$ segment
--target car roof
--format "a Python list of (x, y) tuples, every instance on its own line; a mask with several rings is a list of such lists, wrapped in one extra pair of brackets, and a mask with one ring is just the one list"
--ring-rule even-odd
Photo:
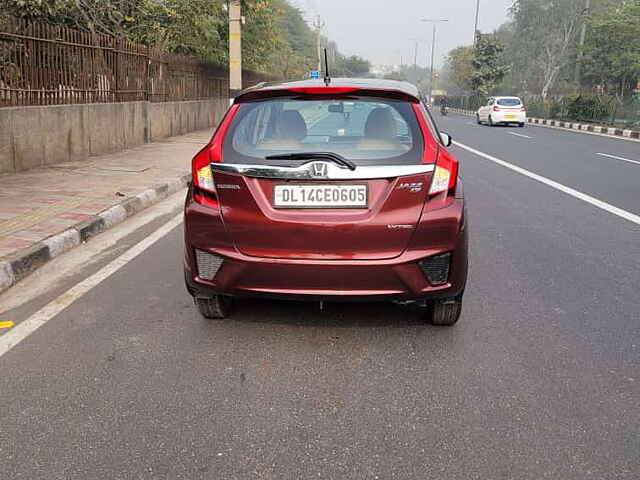
[(418, 89), (412, 84), (408, 82), (382, 79), (358, 78), (332, 78), (329, 86), (325, 85), (324, 80), (318, 79), (311, 79), (299, 81), (272, 83), (261, 83), (243, 90), (236, 99), (236, 101), (246, 100), (256, 98), (274, 96), (271, 94), (282, 91), (286, 92), (293, 89), (314, 89), (314, 94), (320, 94), (322, 89), (327, 89), (327, 94), (335, 93), (335, 89), (346, 88), (351, 88), (368, 91), (393, 92), (409, 98), (415, 102), (419, 102), (420, 96)]
[(521, 100), (520, 97), (514, 96), (495, 96), (490, 98), (499, 99), (516, 99)]

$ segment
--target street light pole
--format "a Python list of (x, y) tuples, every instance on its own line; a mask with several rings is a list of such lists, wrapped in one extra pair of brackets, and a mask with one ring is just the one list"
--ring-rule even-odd
[(432, 41), (431, 58), (430, 78), (428, 102), (431, 103), (432, 99), (433, 86), (434, 74), (434, 57), (435, 53), (436, 33), (436, 27), (437, 23), (442, 22), (448, 22), (448, 19), (421, 19), (422, 22), (427, 22), (432, 23), (433, 27)]
[(473, 45), (475, 48), (476, 38), (476, 33), (478, 30), (479, 11), (480, 5), (480, 0), (477, 0), (476, 6), (475, 19), (475, 23), (473, 37)]
[(413, 70), (412, 74), (409, 79), (411, 81), (415, 81), (417, 84), (418, 76), (417, 71), (418, 51), (420, 39), (415, 38), (411, 38), (410, 40), (415, 42), (414, 53), (414, 57)]
[(322, 47), (321, 43), (322, 37), (322, 30), (325, 25), (325, 23), (318, 14), (314, 22), (314, 26), (316, 29), (316, 42), (318, 65), (318, 72), (322, 71)]

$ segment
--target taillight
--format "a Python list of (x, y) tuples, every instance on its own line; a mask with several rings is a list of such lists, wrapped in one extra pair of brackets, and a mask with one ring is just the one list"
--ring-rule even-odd
[(214, 160), (211, 155), (210, 145), (194, 157), (192, 161), (192, 170), (194, 186), (211, 193), (215, 193), (215, 186), (213, 181), (213, 177), (210, 165)]
[(501, 110), (500, 109), (498, 106), (493, 106), (493, 111), (497, 112)]
[[(225, 136), (232, 121), (240, 105), (233, 105), (227, 112), (209, 144), (197, 153), (192, 160), (192, 175), (193, 185), (197, 188), (215, 197), (215, 184), (210, 166), (210, 163), (222, 162), (222, 149)], [(195, 200), (202, 200), (204, 196), (197, 194)]]
[(434, 173), (429, 191), (429, 195), (435, 195), (452, 190), (456, 186), (458, 171), (458, 162), (453, 155), (444, 149), (440, 149)]
[(526, 112), (527, 111), (526, 106), (522, 106), (521, 109), (522, 112)]

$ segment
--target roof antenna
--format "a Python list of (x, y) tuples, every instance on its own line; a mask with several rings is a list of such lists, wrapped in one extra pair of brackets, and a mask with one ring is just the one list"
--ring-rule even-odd
[(329, 86), (331, 82), (331, 78), (330, 75), (328, 61), (327, 50), (325, 47), (324, 51), (325, 65), (325, 73), (324, 82), (326, 86)]

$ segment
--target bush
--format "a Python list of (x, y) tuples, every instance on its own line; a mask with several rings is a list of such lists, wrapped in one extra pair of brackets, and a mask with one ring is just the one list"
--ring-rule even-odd
[(610, 106), (612, 102), (610, 98), (591, 94), (573, 94), (566, 97), (566, 113), (568, 118), (579, 121), (597, 121), (606, 119), (610, 114)]

